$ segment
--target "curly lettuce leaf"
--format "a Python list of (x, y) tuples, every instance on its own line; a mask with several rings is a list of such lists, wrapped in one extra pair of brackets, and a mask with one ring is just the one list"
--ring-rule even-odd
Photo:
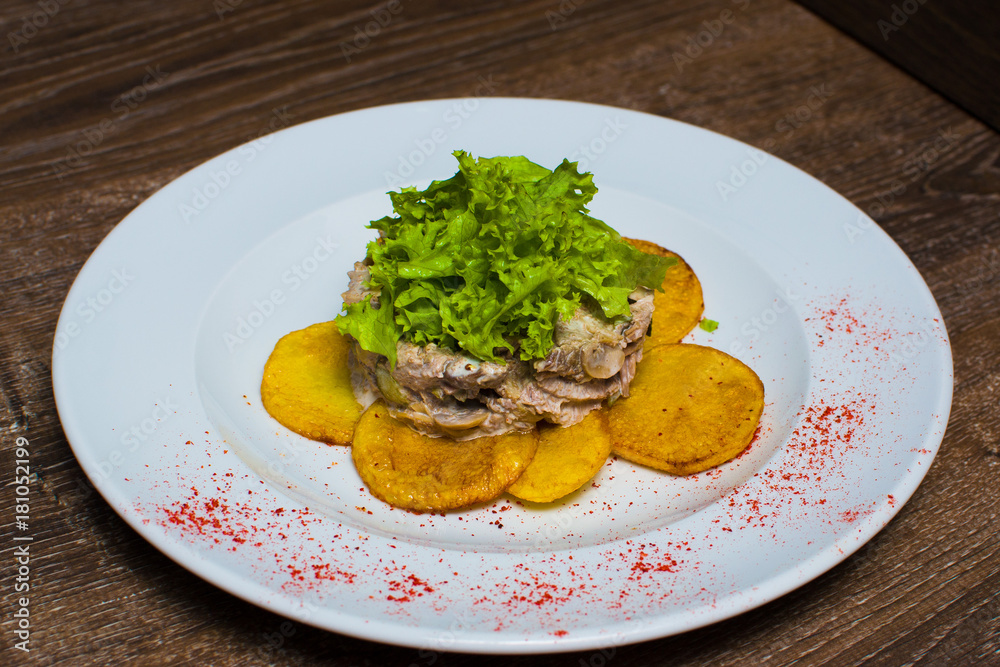
[(394, 366), (396, 342), (402, 338), (423, 346), (432, 343), (485, 360), (500, 361), (505, 350), (526, 360), (543, 358), (553, 346), (557, 318), (568, 319), (585, 299), (594, 303), (608, 320), (618, 321), (630, 317), (628, 295), (639, 285), (659, 288), (673, 260), (643, 253), (627, 243), (610, 226), (588, 215), (586, 207), (597, 191), (590, 173), (579, 174), (575, 164), (565, 160), (551, 171), (520, 156), (475, 159), (463, 151), (454, 152), (460, 171), (419, 191), (412, 187), (389, 193), (395, 214), (370, 223), (381, 237), (368, 245), (372, 289), (378, 290), (378, 309), (368, 300), (348, 305), (336, 321), (341, 331), (356, 338), (363, 349), (387, 356)]

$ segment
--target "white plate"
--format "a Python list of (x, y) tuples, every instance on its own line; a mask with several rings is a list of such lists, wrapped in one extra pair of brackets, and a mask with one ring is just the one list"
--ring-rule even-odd
[[(173, 181), (130, 214), (92, 254), (67, 297), (58, 325), (53, 362), (54, 391), (65, 432), (85, 472), (116, 511), (153, 545), (196, 574), (241, 598), (306, 623), (363, 638), (435, 650), (523, 653), (604, 647), (677, 633), (723, 619), (772, 600), (833, 567), (873, 536), (906, 502), (930, 466), (944, 433), (951, 402), (952, 365), (947, 335), (935, 302), (914, 267), (881, 229), (843, 198), (796, 168), (729, 138), (674, 121), (621, 109), (569, 102), (519, 99), (435, 100), (375, 108), (305, 123), (232, 150)], [(453, 175), (458, 147), (477, 155), (522, 154), (551, 168), (567, 156), (595, 174), (593, 212), (626, 235), (653, 240), (684, 255), (703, 281), (707, 316), (721, 323), (714, 335), (697, 329), (689, 339), (731, 352), (759, 372), (767, 391), (760, 436), (740, 459), (703, 474), (678, 479), (617, 460), (609, 461), (592, 484), (555, 507), (528, 507), (506, 501), (444, 516), (395, 511), (367, 494), (346, 449), (318, 444), (290, 433), (268, 417), (258, 399), (262, 366), (275, 341), (287, 332), (335, 317), (351, 263), (363, 256), (367, 222), (389, 212), (387, 189)]]

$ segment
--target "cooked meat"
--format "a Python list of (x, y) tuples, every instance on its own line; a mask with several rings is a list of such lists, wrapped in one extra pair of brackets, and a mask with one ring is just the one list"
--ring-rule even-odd
[(397, 346), (397, 366), (393, 374), (398, 383), (418, 391), (430, 391), (441, 386), (446, 393), (467, 392), (473, 396), (482, 388), (494, 388), (500, 384), (511, 369), (511, 365), (479, 360), (460, 353), (454, 353), (440, 348), (432, 343), (422, 347), (406, 342), (399, 342)]
[[(640, 287), (630, 295), (631, 319), (615, 323), (582, 306), (570, 320), (557, 322), (554, 337), (555, 345), (545, 358), (531, 363), (510, 355), (503, 363), (483, 361), (430, 344), (422, 347), (401, 340), (397, 345), (397, 368), (390, 369), (387, 358), (356, 348), (350, 362), (354, 365), (356, 392), (368, 400), (373, 392), (385, 398), (392, 414), (423, 433), (466, 439), (513, 430), (525, 430), (542, 419), (565, 426), (578, 422), (608, 399), (627, 396), (653, 312), (653, 292)], [(351, 281), (344, 302), (358, 303), (373, 291), (364, 286), (369, 277), (368, 266), (359, 262), (349, 274)]]
[(641, 340), (647, 333), (651, 324), (654, 307), (654, 291), (640, 286), (630, 295), (631, 307), (631, 318), (622, 332), (623, 339), (629, 343)]
[(538, 386), (550, 394), (573, 401), (590, 401), (597, 400), (601, 401), (616, 394), (623, 395), (621, 374), (614, 375), (616, 376), (601, 380), (592, 380), (588, 382), (576, 382), (560, 375), (547, 375), (538, 377)]
[(544, 359), (535, 362), (534, 369), (540, 373), (554, 373), (583, 383), (593, 379), (607, 379), (616, 375), (624, 362), (626, 349), (632, 344), (642, 340), (651, 323), (653, 308), (653, 291), (640, 287), (630, 295), (631, 318), (616, 325), (584, 308), (580, 308), (569, 321), (557, 321), (555, 331), (555, 346)]
[(368, 288), (366, 284), (370, 277), (370, 271), (368, 266), (363, 262), (355, 262), (354, 266), (354, 270), (347, 272), (350, 279), (348, 290), (342, 293), (343, 301), (347, 304), (361, 303), (366, 295), (372, 294), (372, 303), (374, 307), (378, 308), (378, 290), (372, 290)]

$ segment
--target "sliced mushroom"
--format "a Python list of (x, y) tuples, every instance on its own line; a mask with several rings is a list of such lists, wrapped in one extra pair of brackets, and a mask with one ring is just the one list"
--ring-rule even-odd
[(583, 356), (582, 361), (585, 372), (592, 378), (605, 379), (612, 377), (620, 371), (626, 358), (625, 351), (620, 348), (597, 344), (588, 344), (583, 349)]
[(424, 400), (410, 403), (405, 410), (396, 410), (389, 406), (394, 417), (429, 429), (430, 434), (439, 436), (441, 431), (454, 435), (461, 435), (461, 432), (478, 427), (486, 421), (491, 413), (488, 407), (476, 401), (467, 403), (447, 399), (443, 401), (428, 400), (428, 396), (424, 395)]
[(450, 431), (460, 431), (474, 428), (480, 425), (486, 420), (490, 413), (481, 403), (474, 408), (462, 407), (446, 410), (436, 410), (430, 415), (441, 428)]

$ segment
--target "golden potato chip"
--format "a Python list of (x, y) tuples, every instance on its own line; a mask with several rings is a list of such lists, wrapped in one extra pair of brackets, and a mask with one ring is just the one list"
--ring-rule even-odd
[(633, 239), (624, 239), (635, 247), (649, 254), (678, 259), (676, 264), (667, 269), (665, 279), (662, 285), (664, 292), (655, 291), (654, 296), (654, 309), (651, 334), (644, 343), (644, 348), (648, 349), (665, 344), (674, 344), (679, 342), (700, 322), (704, 309), (703, 296), (700, 282), (691, 267), (677, 254), (649, 241)]
[(281, 424), (305, 437), (333, 444), (350, 444), (355, 425), (360, 418), (362, 410), (352, 390), (348, 357), (351, 342), (341, 334), (333, 321), (313, 325), (305, 329), (289, 333), (278, 341), (265, 365), (261, 389), (261, 396), (265, 409)]
[(742, 362), (716, 349), (691, 344), (661, 345), (645, 353), (630, 389), (630, 396), (617, 402), (608, 409), (608, 420), (614, 444), (612, 453), (625, 459), (678, 475), (686, 475), (705, 470), (732, 459), (745, 449), (753, 437), (763, 409), (764, 389), (759, 377)]
[(535, 454), (537, 447), (537, 431), (515, 432), (463, 441), (429, 437), (418, 433), (405, 424), (391, 417), (385, 404), (381, 400), (374, 403), (362, 416), (355, 430), (352, 457), (359, 474), (373, 495), (394, 506), (419, 511), (440, 511), (460, 508), (495, 499), (524, 472)]
[(533, 460), (521, 476), (506, 490), (512, 495), (523, 500), (534, 502), (550, 502), (573, 492), (591, 480), (606, 461), (611, 451), (612, 442), (604, 412), (599, 409), (588, 414), (581, 422), (565, 428), (544, 424), (539, 425), (538, 449)]

